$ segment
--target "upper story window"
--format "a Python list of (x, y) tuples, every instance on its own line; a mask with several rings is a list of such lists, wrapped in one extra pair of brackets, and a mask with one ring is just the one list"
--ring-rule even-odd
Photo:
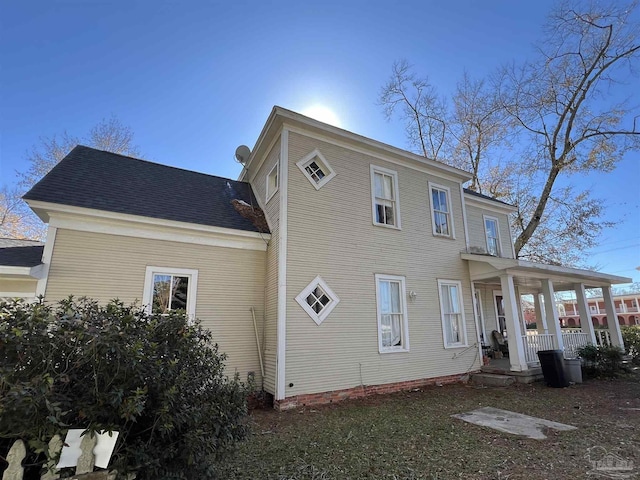
[(406, 298), (405, 287), (405, 277), (378, 274), (375, 276), (376, 282), (378, 327), (379, 349), (380, 353), (403, 351), (409, 351), (408, 332), (408, 322), (405, 298)]
[(268, 202), (274, 195), (278, 191), (279, 187), (279, 163), (276, 163), (268, 174), (266, 180), (266, 201)]
[(338, 297), (319, 275), (295, 298), (297, 302), (318, 325), (322, 323), (340, 301)]
[(146, 270), (145, 281), (143, 296), (143, 304), (147, 306), (148, 313), (155, 314), (165, 314), (171, 311), (184, 310), (192, 319), (195, 315), (197, 284), (198, 271), (191, 269), (180, 269), (148, 266)]
[(336, 174), (322, 154), (316, 149), (297, 162), (296, 164), (301, 171), (314, 187), (318, 190), (333, 178)]
[(449, 188), (442, 186), (429, 183), (429, 188), (431, 196), (432, 217), (432, 226), (434, 235), (454, 238), (454, 232), (451, 213), (450, 192)]
[(487, 248), (487, 252), (492, 255), (496, 256), (500, 256), (500, 243), (498, 219), (493, 217), (483, 215), (484, 220)]
[(438, 280), (442, 324), (444, 337), (444, 344), (445, 348), (467, 346), (465, 317), (464, 319), (463, 304), (461, 282), (454, 280)]
[(373, 223), (379, 225), (395, 228), (400, 228), (400, 218), (398, 192), (398, 179), (397, 172), (384, 168), (371, 165), (371, 172), (372, 193)]

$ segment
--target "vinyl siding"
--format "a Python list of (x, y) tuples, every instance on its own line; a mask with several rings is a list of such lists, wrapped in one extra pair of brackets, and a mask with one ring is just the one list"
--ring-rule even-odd
[(511, 245), (511, 239), (509, 225), (509, 219), (507, 215), (499, 213), (489, 210), (480, 208), (467, 202), (466, 205), (467, 221), (469, 236), (469, 241), (470, 247), (482, 247), (486, 252), (487, 246), (483, 215), (487, 215), (498, 219), (501, 253), (501, 257), (508, 258), (513, 258), (513, 253)]
[(266, 252), (209, 246), (58, 229), (56, 237), (45, 297), (49, 301), (59, 300), (71, 294), (77, 297), (86, 296), (104, 303), (117, 297), (125, 303), (140, 302), (143, 295), (146, 266), (153, 266), (194, 269), (198, 270), (198, 288), (196, 300), (196, 315), (213, 333), (214, 340), (228, 356), (226, 363), (228, 374), (239, 373), (244, 380), (249, 371), (255, 372), (257, 382), (261, 382), (255, 334), (250, 309), (255, 308), (257, 318), (263, 318), (264, 292), (264, 277)]
[(14, 279), (10, 280), (4, 279), (0, 279), (0, 297), (3, 297), (4, 293), (23, 293), (25, 297), (32, 297), (35, 295), (37, 283), (37, 280), (33, 279)]
[[(476, 348), (444, 349), (437, 279), (458, 280), (462, 282), (468, 344), (477, 343), (467, 265), (459, 257), (465, 246), (459, 183), (391, 163), (351, 150), (292, 132), (289, 138), (289, 171), (287, 281), (286, 396), (464, 373), (480, 366)], [(416, 291), (415, 301), (404, 298), (408, 308), (410, 352), (379, 354), (377, 319), (375, 273), (406, 276), (406, 291)], [(402, 231), (373, 225), (371, 199), (370, 164), (397, 171)], [(341, 301), (319, 327), (296, 302), (295, 297), (319, 274)], [(456, 240), (434, 237), (432, 230), (428, 181), (450, 187)], [(319, 190), (315, 189), (294, 163), (317, 147), (337, 174)]]
[(278, 160), (280, 152), (280, 141), (278, 140), (269, 152), (265, 160), (261, 165), (251, 183), (255, 193), (264, 205), (265, 213), (271, 232), (271, 238), (268, 245), (266, 255), (265, 296), (264, 337), (263, 341), (264, 349), (263, 355), (265, 370), (264, 390), (275, 395), (277, 355), (277, 307), (278, 273), (279, 218), (280, 204), (280, 189), (266, 204), (266, 177)]

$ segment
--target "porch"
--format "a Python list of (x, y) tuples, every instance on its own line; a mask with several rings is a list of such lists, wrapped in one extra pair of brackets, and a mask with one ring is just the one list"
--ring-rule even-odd
[[(630, 279), (586, 270), (536, 264), (518, 260), (463, 253), (462, 259), (469, 261), (474, 301), (474, 310), (481, 343), (486, 351), (496, 347), (493, 339), (497, 332), (504, 337), (507, 345), (501, 348), (509, 354), (504, 358), (494, 358), (482, 371), (489, 373), (503, 373), (508, 372), (512, 375), (527, 377), (536, 376), (539, 372), (539, 362), (537, 352), (541, 350), (563, 350), (565, 358), (576, 358), (578, 349), (587, 345), (611, 345), (624, 347), (619, 322), (609, 322), (607, 329), (595, 329), (587, 303), (585, 289), (596, 288), (601, 289), (606, 311), (611, 316), (615, 311), (610, 285), (630, 282)], [(579, 328), (561, 328), (556, 301), (556, 292), (575, 291), (576, 303), (580, 317)], [(535, 313), (535, 330), (528, 329), (521, 301), (524, 294), (533, 299), (533, 309)]]

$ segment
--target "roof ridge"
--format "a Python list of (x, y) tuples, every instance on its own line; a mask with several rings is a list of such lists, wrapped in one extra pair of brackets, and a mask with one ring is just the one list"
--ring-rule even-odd
[(112, 155), (116, 155), (120, 157), (157, 166), (186, 172), (192, 174), (203, 175), (203, 176), (216, 178), (224, 180), (229, 180), (238, 183), (248, 184), (248, 182), (238, 180), (193, 170), (181, 167), (178, 167), (157, 162), (146, 159), (131, 156), (106, 150), (102, 150), (97, 148), (81, 144), (75, 146), (83, 148)]

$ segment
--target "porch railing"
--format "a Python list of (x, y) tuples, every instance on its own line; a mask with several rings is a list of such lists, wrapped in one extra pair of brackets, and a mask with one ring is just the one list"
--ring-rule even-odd
[(568, 332), (562, 332), (562, 337), (564, 345), (564, 358), (576, 358), (578, 349), (589, 344), (589, 336), (587, 333), (576, 331), (572, 331)]
[(524, 346), (526, 363), (538, 363), (539, 361), (536, 353), (541, 350), (550, 350), (554, 349), (554, 334), (532, 334), (522, 336)]

